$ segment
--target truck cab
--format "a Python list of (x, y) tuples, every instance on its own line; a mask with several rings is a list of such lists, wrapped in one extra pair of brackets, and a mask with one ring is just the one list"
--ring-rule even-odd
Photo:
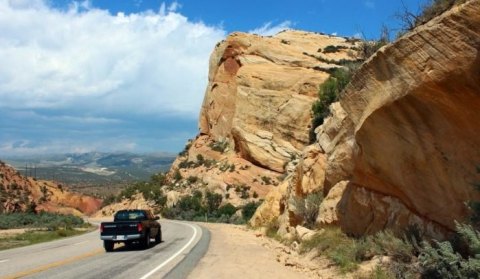
[(154, 238), (156, 244), (160, 243), (162, 240), (161, 224), (157, 221), (159, 217), (152, 214), (151, 210), (135, 209), (130, 210), (121, 210), (115, 213), (113, 222), (102, 222), (100, 226), (100, 237), (104, 242), (104, 247), (107, 252), (113, 251), (114, 244), (123, 242), (127, 247), (135, 242), (138, 242), (146, 248), (151, 247), (151, 238)]

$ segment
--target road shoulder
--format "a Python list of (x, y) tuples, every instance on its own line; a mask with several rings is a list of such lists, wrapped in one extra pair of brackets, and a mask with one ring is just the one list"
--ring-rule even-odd
[(270, 246), (275, 244), (271, 240), (259, 235), (254, 231), (246, 229), (245, 226), (223, 224), (203, 223), (201, 225), (207, 228), (210, 232), (211, 236), (210, 245), (208, 250), (198, 264), (189, 275), (188, 278), (202, 279), (213, 278), (263, 278), (267, 276), (269, 278), (308, 278), (313, 276), (301, 270), (299, 270), (291, 266), (286, 266), (284, 261), (278, 259), (277, 247)]

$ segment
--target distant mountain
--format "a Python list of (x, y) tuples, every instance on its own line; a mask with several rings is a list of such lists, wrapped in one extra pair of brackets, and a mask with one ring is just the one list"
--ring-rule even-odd
[(7, 163), (15, 167), (21, 174), (42, 179), (56, 180), (74, 186), (94, 186), (123, 184), (135, 181), (148, 179), (152, 174), (163, 171), (168, 171), (172, 163), (175, 158), (175, 154), (165, 153), (144, 154), (122, 153), (88, 152), (90, 153), (78, 153), (56, 154), (38, 156), (7, 158), (3, 158)]

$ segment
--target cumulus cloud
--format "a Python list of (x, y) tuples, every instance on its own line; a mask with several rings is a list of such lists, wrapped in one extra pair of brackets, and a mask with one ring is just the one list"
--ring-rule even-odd
[(149, 149), (166, 150), (179, 149), (186, 139), (196, 132), (196, 123), (208, 78), (208, 59), (216, 43), (225, 37), (225, 31), (219, 27), (209, 26), (201, 22), (193, 22), (179, 12), (181, 6), (176, 1), (169, 5), (162, 4), (157, 11), (147, 11), (129, 14), (119, 13), (113, 15), (108, 11), (95, 8), (91, 1), (73, 2), (64, 10), (51, 7), (48, 0), (0, 0), (0, 88), (0, 143), (0, 157), (7, 154), (50, 152), (60, 151), (135, 148), (138, 152)]
[(248, 33), (257, 34), (257, 35), (266, 36), (271, 36), (276, 34), (282, 31), (289, 29), (293, 26), (292, 22), (287, 20), (288, 21), (284, 21), (279, 24), (275, 25), (271, 22), (266, 23), (262, 26), (258, 28), (248, 31)]
[(61, 11), (50, 8), (43, 1), (4, 1), (0, 1), (0, 59), (3, 65), (0, 69), (0, 106), (11, 108), (69, 108), (99, 111), (158, 114), (173, 113), (197, 117), (207, 80), (208, 58), (215, 44), (225, 36), (225, 31), (204, 24), (192, 22), (177, 12), (178, 4), (175, 2), (157, 13), (151, 11), (138, 14), (123, 14), (111, 15), (106, 11), (93, 8), (89, 2), (73, 3), (67, 11)]

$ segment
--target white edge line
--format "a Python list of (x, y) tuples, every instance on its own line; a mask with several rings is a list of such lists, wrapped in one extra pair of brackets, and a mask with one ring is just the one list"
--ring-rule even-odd
[(3, 263), (9, 261), (9, 259), (3, 259), (5, 260), (0, 260), (0, 263)]
[(181, 224), (189, 226), (193, 229), (194, 233), (192, 237), (187, 244), (182, 247), (182, 248), (169, 258), (158, 266), (140, 278), (138, 279), (145, 279), (147, 278), (166, 265), (171, 261), (177, 257), (179, 255), (186, 249), (188, 248), (190, 244), (194, 241), (197, 235), (197, 228), (187, 223), (175, 222), (173, 223)]

